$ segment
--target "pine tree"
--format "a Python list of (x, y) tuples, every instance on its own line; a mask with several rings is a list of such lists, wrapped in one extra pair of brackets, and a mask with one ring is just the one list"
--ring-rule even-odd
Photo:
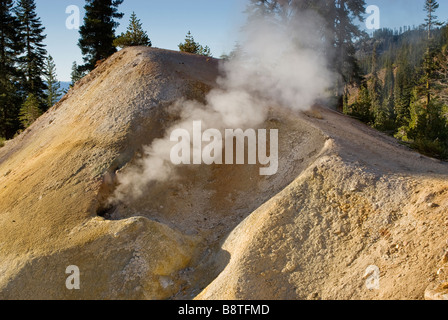
[(427, 51), (424, 58), (424, 62), (425, 78), (426, 88), (424, 89), (426, 97), (426, 104), (428, 108), (431, 101), (432, 79), (436, 68), (434, 64), (435, 53), (434, 42), (432, 36), (432, 31), (435, 27), (443, 25), (437, 19), (439, 18), (434, 14), (439, 7), (439, 3), (435, 0), (426, 0), (424, 8), (427, 14), (424, 26), (427, 30), (428, 44)]
[(202, 47), (204, 46), (200, 46), (198, 53), (200, 55), (206, 56), (209, 57), (213, 56), (212, 55), (211, 50), (208, 46)]
[(371, 106), (372, 104), (368, 89), (364, 83), (360, 89), (359, 94), (357, 98), (355, 103), (351, 106), (349, 106), (345, 113), (356, 118), (365, 123), (373, 123), (374, 120), (371, 111)]
[(123, 48), (131, 46), (144, 46), (151, 47), (152, 44), (146, 31), (143, 30), (142, 24), (133, 11), (131, 16), (129, 25), (126, 33), (122, 33), (114, 42), (114, 46)]
[(44, 75), (47, 86), (46, 94), (47, 98), (46, 103), (46, 108), (42, 111), (45, 111), (52, 107), (54, 104), (60, 100), (62, 93), (60, 82), (57, 80), (56, 67), (53, 59), (51, 55), (47, 57), (46, 64), (44, 70)]
[(17, 29), (19, 26), (18, 21), (13, 14), (13, 0), (0, 0), (0, 76), (5, 77), (15, 75), (16, 73), (15, 63), (17, 62), (17, 55), (22, 49), (22, 48), (17, 35)]
[(410, 116), (409, 109), (411, 101), (412, 93), (412, 73), (411, 68), (407, 65), (405, 61), (402, 61), (399, 66), (397, 71), (394, 88), (394, 96), (395, 98), (394, 105), (396, 117), (396, 127), (400, 129), (409, 126)]
[(8, 139), (12, 138), (17, 130), (21, 127), (18, 119), (20, 108), (20, 98), (18, 94), (19, 90), (16, 85), (18, 72), (17, 73), (16, 65), (21, 48), (17, 33), (18, 25), (18, 21), (13, 13), (13, 0), (0, 0), (0, 137)]
[(223, 53), (220, 57), (220, 59), (225, 60), (231, 60), (241, 56), (244, 55), (241, 45), (237, 42), (232, 50), (229, 54)]
[(182, 52), (184, 52), (196, 54), (199, 49), (199, 44), (195, 42), (194, 37), (192, 36), (190, 31), (188, 31), (184, 43), (179, 44), (179, 50)]
[(84, 20), (84, 24), (80, 29), (80, 38), (78, 44), (84, 57), (83, 57), (85, 64), (80, 67), (80, 71), (90, 71), (94, 69), (97, 64), (97, 62), (107, 58), (117, 51), (113, 43), (115, 39), (115, 31), (119, 24), (115, 19), (121, 19), (124, 15), (118, 12), (118, 7), (124, 0), (88, 0), (85, 6), (86, 14)]
[(72, 65), (71, 80), (70, 88), (74, 87), (77, 81), (81, 80), (85, 75), (85, 73), (80, 71), (80, 69), (75, 60)]
[(371, 112), (373, 116), (374, 121), (373, 125), (378, 128), (382, 128), (384, 123), (385, 118), (387, 117), (387, 113), (384, 109), (382, 91), (382, 85), (377, 73), (374, 73), (372, 76), (369, 88), (369, 93), (371, 100)]
[(429, 106), (424, 105), (419, 99), (418, 91), (415, 91), (411, 105), (411, 120), (407, 132), (407, 137), (413, 141), (412, 145), (421, 152), (430, 155), (444, 158), (448, 158), (448, 125), (442, 114), (443, 104), (434, 99), (431, 101)]
[[(382, 103), (378, 104), (378, 108), (375, 115), (375, 127), (383, 131), (394, 131), (395, 121), (395, 97), (394, 93), (395, 79), (393, 67), (390, 61), (389, 61), (386, 68), (386, 74), (383, 87), (381, 91)], [(377, 77), (377, 74), (374, 75)]]
[(341, 89), (347, 84), (358, 81), (360, 77), (357, 61), (355, 54), (356, 53), (353, 42), (353, 39), (360, 36), (361, 32), (358, 26), (352, 21), (356, 18), (362, 22), (365, 11), (365, 0), (334, 0), (329, 2), (329, 10), (326, 10), (324, 16), (328, 18), (329, 23), (328, 28), (332, 31), (333, 37), (332, 42), (335, 50), (333, 58), (329, 57), (333, 64), (336, 72), (341, 76), (342, 81), (337, 84), (338, 93), (341, 93)]
[(382, 89), (383, 87), (379, 78), (378, 73), (378, 66), (377, 45), (375, 45), (373, 49), (372, 57), (371, 62), (371, 72), (372, 74), (369, 83), (368, 89), (371, 103), (370, 110), (373, 120), (372, 125), (378, 128), (382, 128), (385, 118), (387, 114), (384, 109)]
[(38, 98), (33, 94), (29, 94), (29, 95), (23, 104), (20, 110), (20, 118), (19, 118), (23, 126), (26, 128), (28, 127), (38, 119), (41, 114), (40, 109), (40, 102)]
[(212, 56), (210, 49), (208, 46), (203, 47), (203, 46), (196, 42), (195, 41), (193, 36), (192, 36), (190, 31), (187, 32), (186, 38), (184, 43), (179, 44), (179, 51), (184, 52), (191, 53), (206, 56)]
[[(436, 80), (435, 84), (438, 90), (438, 94), (441, 100), (444, 104), (448, 106), (448, 37), (447, 37), (443, 46), (437, 57), (438, 61), (439, 61), (437, 70), (436, 71)], [(444, 31), (448, 33), (448, 27), (446, 27)], [(448, 116), (447, 119), (448, 121)]]
[(383, 92), (384, 92), (384, 96), (390, 97), (394, 94), (395, 80), (394, 68), (391, 61), (390, 60), (386, 62), (384, 85)]
[(46, 37), (43, 33), (45, 29), (36, 13), (36, 6), (34, 0), (19, 0), (17, 7), (17, 17), (20, 23), (20, 27), (18, 31), (24, 48), (24, 53), (20, 60), (20, 66), (22, 74), (22, 87), (27, 96), (31, 94), (38, 99), (44, 101), (45, 99), (44, 91), (46, 90), (46, 86), (42, 78), (45, 61), (47, 52), (43, 43)]
[(433, 88), (433, 84), (435, 80), (436, 82), (437, 72), (438, 66), (436, 58), (436, 52), (434, 46), (429, 46), (424, 56), (423, 63), (423, 68), (424, 74), (423, 79), (424, 85), (421, 86), (421, 92), (426, 98), (426, 105), (429, 106), (432, 98)]
[(425, 24), (423, 25), (427, 31), (428, 39), (428, 40), (431, 39), (432, 35), (432, 31), (435, 27), (439, 27), (444, 24), (442, 24), (439, 20), (438, 22), (438, 18), (435, 14), (436, 11), (439, 7), (439, 3), (435, 0), (426, 0), (424, 7), (424, 11), (428, 14), (427, 15), (425, 19)]

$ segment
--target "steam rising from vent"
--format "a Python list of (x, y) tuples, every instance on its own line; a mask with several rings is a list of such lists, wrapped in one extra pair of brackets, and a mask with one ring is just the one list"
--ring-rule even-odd
[(123, 201), (130, 198), (139, 198), (149, 183), (165, 181), (174, 175), (174, 167), (170, 160), (170, 152), (175, 143), (170, 142), (170, 135), (172, 131), (180, 128), (188, 130), (191, 134), (193, 121), (201, 121), (204, 130), (211, 128), (220, 130), (229, 129), (237, 129), (260, 128), (267, 119), (268, 108), (275, 106), (290, 108), (294, 110), (306, 110), (319, 99), (325, 99), (327, 91), (333, 81), (333, 76), (328, 69), (324, 56), (324, 49), (318, 30), (323, 25), (314, 13), (307, 13), (289, 23), (281, 23), (273, 17), (265, 17), (251, 20), (244, 30), (240, 49), (233, 58), (222, 63), (223, 76), (218, 79), (218, 88), (211, 91), (207, 96), (205, 105), (194, 101), (178, 101), (175, 106), (181, 110), (181, 119), (176, 125), (169, 129), (163, 139), (155, 140), (153, 144), (144, 148), (145, 155), (136, 166), (128, 168), (118, 175), (119, 184), (111, 201)]

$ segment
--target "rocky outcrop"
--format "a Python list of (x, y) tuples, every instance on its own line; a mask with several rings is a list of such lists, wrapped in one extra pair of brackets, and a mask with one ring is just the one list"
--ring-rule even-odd
[(444, 256), (441, 262), (442, 266), (438, 269), (437, 273), (436, 282), (432, 283), (425, 291), (425, 300), (448, 300), (448, 250)]
[[(440, 261), (447, 250), (448, 165), (420, 155), (356, 121), (322, 107), (315, 107), (311, 112), (299, 113), (276, 107), (271, 110), (265, 128), (279, 129), (279, 172), (273, 176), (259, 176), (257, 166), (198, 166), (179, 169), (176, 179), (150, 185), (141, 198), (111, 205), (108, 201), (116, 186), (116, 172), (125, 172), (139, 163), (144, 146), (163, 136), (165, 131), (180, 115), (170, 106), (180, 98), (203, 100), (207, 92), (216, 85), (219, 62), (215, 59), (151, 48), (130, 48), (118, 52), (78, 83), (62, 100), (21, 135), (0, 149), (0, 299), (419, 299), (444, 297)], [(66, 286), (68, 266), (78, 266), (80, 273), (80, 289), (69, 290)], [(380, 274), (365, 274), (369, 266), (376, 266)], [(367, 286), (373, 276), (378, 286)]]

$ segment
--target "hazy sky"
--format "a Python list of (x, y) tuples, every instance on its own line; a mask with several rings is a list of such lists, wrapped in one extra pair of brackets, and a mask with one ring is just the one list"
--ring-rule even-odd
[[(131, 14), (134, 10), (146, 29), (155, 47), (177, 50), (177, 45), (184, 40), (186, 34), (190, 29), (197, 42), (210, 47), (213, 55), (217, 57), (232, 50), (238, 37), (238, 31), (244, 20), (243, 12), (248, 0), (125, 0), (119, 9), (125, 14), (117, 33), (123, 32), (126, 28)], [(66, 8), (71, 5), (75, 5), (80, 8), (82, 25), (85, 0), (36, 0), (38, 13), (45, 27), (47, 49), (56, 61), (58, 76), (60, 81), (69, 81), (73, 61), (83, 63), (80, 50), (77, 46), (79, 35), (78, 30), (70, 30), (66, 28), (66, 21), (69, 16), (66, 12)], [(425, 0), (366, 0), (367, 5), (376, 5), (380, 8), (381, 18), (381, 27), (398, 27), (406, 25), (418, 25), (422, 23), (424, 18), (423, 5)], [(438, 14), (440, 20), (448, 21), (448, 0), (439, 1), (440, 7)]]

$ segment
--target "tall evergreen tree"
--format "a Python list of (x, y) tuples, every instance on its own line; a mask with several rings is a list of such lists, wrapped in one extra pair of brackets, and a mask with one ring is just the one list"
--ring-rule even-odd
[(34, 94), (30, 93), (27, 98), (21, 107), (20, 112), (20, 116), (19, 118), (22, 123), (23, 127), (27, 128), (28, 127), (38, 119), (41, 114), (40, 107), (40, 101)]
[(379, 79), (377, 71), (372, 76), (370, 83), (369, 89), (371, 101), (371, 112), (374, 120), (373, 125), (378, 128), (382, 128), (385, 120), (388, 114), (384, 108), (383, 99), (381, 80)]
[(4, 77), (16, 74), (15, 64), (17, 61), (17, 55), (22, 48), (17, 35), (17, 29), (19, 26), (18, 21), (13, 14), (13, 0), (0, 0), (0, 76)]
[(374, 122), (371, 108), (372, 102), (370, 98), (369, 90), (364, 83), (360, 88), (358, 96), (355, 103), (350, 106), (347, 105), (346, 108), (345, 113), (350, 115), (360, 120), (361, 121), (369, 124)]
[(75, 60), (72, 65), (71, 80), (70, 88), (74, 87), (75, 83), (84, 77), (84, 72), (81, 72), (79, 67)]
[(428, 39), (431, 39), (432, 35), (432, 30), (437, 27), (439, 27), (444, 24), (442, 24), (439, 20), (438, 22), (438, 18), (435, 13), (439, 6), (438, 2), (435, 0), (427, 0), (425, 1), (424, 10), (427, 15), (426, 14), (425, 22), (423, 26), (425, 27), (427, 31)]
[(192, 36), (190, 31), (187, 32), (186, 38), (184, 42), (178, 45), (180, 51), (183, 52), (191, 53), (206, 56), (211, 56), (210, 48), (207, 46), (204, 47), (195, 41), (193, 36)]
[(412, 93), (412, 71), (411, 67), (407, 64), (405, 60), (402, 60), (397, 70), (394, 88), (394, 105), (396, 117), (396, 127), (399, 128), (407, 127), (409, 125), (410, 117), (409, 109), (411, 101)]
[(383, 87), (378, 75), (378, 64), (377, 45), (375, 45), (373, 49), (371, 60), (371, 76), (368, 82), (368, 88), (370, 100), (370, 113), (372, 116), (372, 125), (378, 127), (382, 127), (384, 121), (387, 114), (384, 109), (382, 89)]
[(127, 29), (126, 33), (122, 33), (114, 42), (114, 46), (123, 48), (131, 46), (144, 46), (151, 47), (152, 45), (151, 41), (146, 31), (143, 30), (142, 24), (133, 11), (131, 16), (129, 25)]
[(47, 85), (46, 96), (47, 96), (45, 109), (42, 111), (45, 111), (52, 107), (54, 104), (60, 100), (62, 93), (60, 82), (57, 80), (56, 67), (53, 59), (51, 55), (47, 57), (47, 58), (44, 70), (44, 75), (45, 81)]
[(329, 23), (328, 28), (333, 34), (331, 41), (334, 48), (334, 56), (331, 60), (336, 72), (340, 75), (342, 81), (337, 84), (337, 88), (340, 94), (342, 89), (347, 84), (360, 80), (359, 68), (355, 54), (356, 53), (353, 42), (355, 38), (361, 36), (361, 32), (358, 26), (354, 21), (357, 19), (363, 22), (363, 15), (365, 12), (365, 0), (327, 0), (327, 8), (324, 12), (324, 16), (328, 18)]
[(47, 36), (43, 33), (45, 29), (36, 13), (36, 6), (34, 0), (19, 0), (16, 9), (18, 19), (20, 23), (19, 33), (24, 49), (23, 55), (20, 59), (20, 67), (22, 74), (22, 86), (26, 96), (33, 94), (35, 98), (44, 101), (45, 97), (44, 93), (46, 86), (42, 78), (47, 53), (43, 42)]
[(420, 86), (420, 93), (426, 97), (426, 105), (429, 106), (432, 99), (433, 89), (433, 85), (434, 81), (436, 81), (438, 65), (436, 57), (436, 52), (435, 48), (431, 45), (429, 45), (427, 51), (424, 56), (423, 63), (423, 68), (424, 74), (422, 79), (423, 85)]
[[(394, 88), (395, 84), (395, 79), (393, 67), (390, 60), (387, 65), (383, 88), (379, 89), (381, 93), (381, 102), (378, 106), (378, 109), (375, 115), (375, 127), (381, 130), (386, 131), (393, 131), (395, 124), (395, 95)], [(376, 72), (374, 75), (379, 83), (379, 81)]]
[[(437, 58), (439, 62), (438, 65), (439, 68), (436, 71), (436, 80), (435, 85), (439, 91), (438, 95), (441, 101), (446, 105), (448, 110), (448, 37), (446, 37), (445, 42), (442, 47), (441, 51), (439, 53)], [(448, 33), (448, 27), (445, 27), (444, 33)], [(448, 121), (448, 112), (446, 115)]]
[(80, 67), (80, 71), (90, 71), (94, 69), (98, 61), (105, 59), (117, 51), (113, 43), (116, 37), (115, 35), (115, 31), (119, 24), (115, 19), (121, 19), (124, 15), (118, 12), (118, 7), (124, 0), (88, 0), (85, 6), (86, 14), (84, 20), (84, 24), (80, 29), (80, 38), (78, 44), (82, 52), (85, 64)]
[(17, 72), (16, 65), (18, 55), (21, 50), (20, 43), (17, 36), (18, 22), (13, 13), (13, 0), (0, 0), (0, 138), (12, 138), (14, 134), (20, 127), (20, 123), (18, 119), (20, 107), (20, 98), (17, 93), (18, 89), (16, 85)]
[(426, 86), (424, 90), (426, 97), (426, 104), (428, 108), (431, 101), (431, 94), (433, 77), (436, 67), (434, 63), (435, 53), (435, 49), (434, 42), (432, 36), (432, 32), (435, 27), (439, 27), (443, 24), (438, 21), (438, 17), (434, 14), (439, 7), (439, 3), (435, 0), (426, 0), (424, 10), (427, 14), (424, 26), (427, 30), (428, 43), (427, 47), (427, 51), (424, 58), (425, 82)]

